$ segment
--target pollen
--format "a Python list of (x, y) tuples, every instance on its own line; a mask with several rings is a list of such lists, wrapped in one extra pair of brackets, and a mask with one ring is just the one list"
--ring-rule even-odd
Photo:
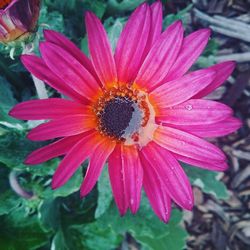
[[(147, 129), (149, 123), (152, 119), (152, 114), (154, 120), (154, 112), (152, 112), (152, 107), (148, 100), (146, 93), (135, 88), (126, 86), (121, 86), (119, 87), (113, 87), (107, 90), (104, 90), (103, 94), (100, 96), (93, 106), (93, 110), (96, 116), (97, 130), (103, 135), (105, 135), (115, 140), (122, 142), (126, 144), (139, 144), (143, 141), (141, 136), (143, 130)], [(154, 125), (156, 123), (153, 121)]]

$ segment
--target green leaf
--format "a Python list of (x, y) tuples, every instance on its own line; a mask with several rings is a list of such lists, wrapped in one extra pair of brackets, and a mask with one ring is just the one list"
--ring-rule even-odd
[(219, 46), (218, 42), (214, 39), (210, 39), (208, 42), (208, 43), (203, 53), (202, 54), (203, 56), (207, 56), (214, 55), (214, 57), (217, 53), (219, 48)]
[[(167, 225), (161, 225), (162, 229), (164, 227), (165, 229), (163, 234), (159, 228), (158, 228), (155, 235), (148, 236), (146, 235), (134, 235), (136, 240), (141, 243), (144, 247), (145, 249), (160, 250), (164, 249), (179, 250), (184, 248), (186, 244), (187, 232), (180, 225), (181, 220), (182, 216), (181, 212), (177, 210), (173, 210), (171, 215), (171, 219)], [(179, 239), (175, 241), (172, 240), (175, 239)], [(159, 232), (158, 234), (156, 233)]]
[(0, 93), (0, 125), (11, 128), (16, 128), (22, 130), (23, 128), (21, 124), (24, 122), (11, 118), (8, 114), (8, 113), (13, 106), (15, 105), (17, 101), (15, 99), (12, 92), (10, 84), (8, 83), (6, 79), (0, 76), (0, 86), (1, 84)]
[(112, 17), (111, 17), (104, 21), (104, 26), (108, 34), (108, 35), (112, 50), (114, 51), (116, 47), (116, 45), (122, 30), (126, 19), (124, 18), (119, 18), (115, 19)]
[(215, 39), (210, 39), (212, 40), (209, 40), (208, 44), (205, 49), (201, 56), (198, 59), (196, 63), (197, 64), (199, 68), (205, 68), (214, 65), (216, 62), (215, 57), (218, 51), (219, 47), (219, 45)]
[(99, 223), (90, 223), (92, 224), (83, 225), (73, 226), (69, 228), (70, 235), (78, 235), (78, 240), (79, 248), (73, 248), (76, 249), (82, 250), (80, 249), (97, 250), (95, 249), (102, 250), (113, 249), (117, 248), (120, 244), (123, 238), (122, 236), (113, 231), (109, 228), (100, 228), (98, 224)]
[(186, 239), (188, 235), (186, 231), (178, 225), (174, 225), (169, 227), (169, 230), (168, 234), (158, 238), (144, 237), (137, 237), (136, 239), (142, 244), (143, 248), (143, 249), (160, 250), (165, 249), (176, 250), (180, 250), (185, 248), (186, 244)]
[(6, 165), (11, 168), (22, 169), (24, 169), (28, 167), (22, 164), (26, 156), (32, 151), (38, 147), (42, 145), (41, 144), (32, 142), (25, 138), (25, 137), (24, 133), (17, 131), (8, 131), (10, 132), (6, 133), (0, 137), (0, 162), (4, 163)]
[(82, 37), (81, 44), (81, 49), (85, 55), (89, 56), (88, 44), (87, 37), (86, 35), (83, 39)]
[(163, 21), (163, 27), (165, 28), (171, 24), (175, 21), (179, 20), (183, 20), (182, 21), (184, 24), (185, 25), (187, 21), (186, 18), (186, 14), (192, 9), (193, 5), (194, 4), (189, 4), (187, 7), (180, 11), (176, 14), (170, 14), (165, 17)]
[(0, 216), (6, 214), (10, 213), (11, 211), (15, 209), (20, 205), (21, 201), (14, 192), (10, 189), (9, 180), (9, 169), (5, 167), (0, 164), (0, 182), (1, 186), (0, 199)]
[(45, 5), (49, 7), (54, 9), (59, 10), (62, 12), (63, 12), (69, 9), (70, 10), (74, 10), (74, 9), (76, 6), (76, 1), (78, 0), (45, 0)]
[(64, 31), (64, 20), (63, 16), (60, 12), (56, 11), (49, 11), (49, 9), (46, 5), (42, 5), (42, 7), (40, 11), (39, 25), (38, 26), (37, 36), (34, 42), (34, 52), (37, 54), (39, 54), (39, 42), (44, 38), (43, 34), (43, 30), (46, 29), (50, 29), (63, 33)]
[[(55, 190), (52, 190), (50, 186), (50, 185), (47, 187), (41, 195), (44, 197), (55, 197), (53, 198), (60, 197), (65, 197), (75, 192), (79, 191), (81, 184), (83, 180), (82, 170), (80, 167), (69, 180), (68, 182), (61, 187)], [(88, 163), (85, 163), (85, 167), (86, 165)], [(80, 200), (80, 195), (79, 198)]]
[(10, 86), (6, 79), (0, 76), (0, 82), (1, 86), (0, 91), (0, 102), (2, 110), (6, 113), (8, 113), (11, 107), (13, 107), (16, 103), (16, 101), (14, 97)]
[(204, 68), (214, 65), (216, 62), (215, 57), (212, 55), (208, 56), (200, 56), (196, 63), (197, 64), (199, 68)]
[(52, 175), (55, 169), (59, 163), (59, 159), (54, 159), (42, 164), (33, 166), (29, 166), (24, 164), (23, 163), (28, 154), (29, 154), (36, 149), (43, 146), (45, 143), (37, 142), (33, 142), (27, 139), (25, 136), (26, 133), (13, 130), (11, 130), (0, 136), (0, 162), (1, 162), (10, 168), (25, 171), (32, 173), (32, 175), (37, 176), (45, 176)]
[(45, 231), (46, 230), (52, 230), (50, 229), (57, 230), (60, 226), (60, 211), (59, 211), (61, 203), (60, 202), (58, 198), (54, 199), (50, 198), (52, 199), (47, 199), (43, 201), (40, 205), (38, 212), (38, 216), (40, 220), (41, 224)]
[(105, 212), (109, 207), (113, 199), (112, 193), (110, 185), (108, 173), (107, 166), (105, 166), (102, 172), (102, 174), (97, 184), (98, 191), (98, 195), (97, 206), (95, 213), (95, 218), (98, 218), (105, 213)]
[[(118, 213), (117, 209), (114, 204), (110, 208), (104, 215), (97, 220), (98, 226), (100, 228), (110, 228), (119, 235), (123, 235), (128, 232), (137, 240), (148, 249), (172, 249), (171, 246), (173, 245), (172, 240), (172, 236), (176, 237), (179, 241), (177, 245), (183, 247), (185, 244), (186, 234), (184, 230), (179, 225), (182, 217), (182, 213), (177, 210), (173, 210), (172, 213), (171, 218), (168, 224), (165, 224), (159, 220), (153, 212), (145, 196), (143, 196), (140, 209), (137, 214), (133, 215), (131, 213), (127, 213), (124, 217), (120, 217)], [(162, 248), (154, 248), (160, 241)]]
[[(64, 30), (64, 21), (63, 16), (60, 12), (56, 11), (49, 11), (47, 7), (44, 4), (40, 12), (40, 14), (39, 23), (44, 25), (45, 24), (49, 26), (49, 29), (51, 29), (55, 30), (59, 32), (63, 32)], [(40, 26), (39, 33), (42, 33), (42, 30), (45, 28)]]
[(14, 195), (13, 191), (9, 190), (3, 193), (1, 189), (0, 200), (0, 216), (6, 214), (7, 214), (19, 206), (20, 202), (20, 199), (17, 199), (16, 195)]
[(109, 0), (108, 2), (109, 8), (114, 9), (116, 11), (127, 11), (132, 10), (136, 8), (138, 6), (143, 2), (145, 1), (143, 0)]
[(95, 225), (93, 224), (87, 225), (71, 226), (65, 230), (59, 230), (55, 235), (53, 239), (51, 249), (62, 250), (97, 250), (95, 249), (101, 250), (115, 249), (121, 242), (122, 238), (118, 236), (113, 232), (108, 229), (101, 230)]
[[(144, 236), (140, 236), (136, 238), (142, 245), (143, 249), (160, 250), (164, 249), (179, 250), (184, 249), (186, 245), (186, 239), (188, 235), (187, 233), (176, 221), (170, 220), (167, 234), (164, 235), (156, 238)], [(179, 215), (175, 215), (173, 216), (177, 216)], [(175, 239), (177, 240), (172, 240)]]
[(37, 205), (40, 201), (36, 198), (28, 200), (20, 197), (11, 190), (8, 177), (9, 175), (9, 169), (0, 165), (0, 181), (1, 185), (0, 204), (0, 218), (1, 222), (0, 233), (0, 243), (1, 249), (21, 250), (38, 249), (36, 248), (43, 245), (47, 242), (47, 238), (46, 234), (39, 225), (38, 218), (34, 215), (31, 216), (37, 208)]
[[(68, 247), (69, 243), (71, 245), (72, 238), (67, 239), (65, 236), (63, 231), (62, 230), (58, 230), (60, 231), (57, 231), (53, 238), (51, 246), (51, 249), (60, 250), (58, 249), (63, 250), (69, 250), (73, 249), (78, 250), (75, 248), (70, 248)], [(73, 235), (72, 236), (73, 238)]]
[(217, 179), (218, 175), (216, 172), (203, 169), (200, 169), (196, 167), (193, 167), (187, 164), (182, 164), (192, 184), (200, 188), (205, 192), (211, 194), (220, 199), (226, 199), (229, 197), (228, 194), (227, 189), (223, 182), (222, 182)]
[(94, 0), (96, 1), (90, 0), (86, 0), (84, 1), (85, 3), (85, 7), (95, 13), (95, 15), (96, 15), (101, 19), (103, 16), (106, 10), (107, 5), (108, 4), (101, 0)]
[(29, 216), (25, 215), (23, 208), (19, 208), (9, 213), (8, 215), (0, 217), (1, 222), (0, 233), (0, 243), (1, 249), (10, 250), (32, 250), (42, 246), (46, 244), (48, 240), (48, 236), (46, 234), (41, 228), (38, 221), (36, 216)]

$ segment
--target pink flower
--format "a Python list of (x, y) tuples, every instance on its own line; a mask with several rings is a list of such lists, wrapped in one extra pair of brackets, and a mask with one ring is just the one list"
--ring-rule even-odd
[(29, 37), (35, 30), (36, 27), (40, 9), (40, 0), (6, 0), (4, 1), (0, 1), (0, 42), (6, 44), (15, 41), (23, 41)]
[(52, 143), (31, 153), (26, 160), (26, 164), (38, 164), (58, 156), (64, 156), (53, 177), (52, 188), (58, 188), (64, 185), (85, 160), (89, 159), (88, 169), (81, 187), (81, 196), (86, 196), (94, 186), (107, 160), (108, 168), (114, 199), (122, 216), (129, 209), (135, 214), (139, 207), (142, 186), (145, 191), (154, 211), (160, 219), (166, 222), (169, 220), (172, 200), (184, 209), (190, 210), (193, 206), (193, 193), (188, 179), (179, 162), (185, 162), (206, 169), (221, 171), (227, 169), (226, 157), (220, 149), (202, 138), (226, 135), (238, 129), (241, 125), (240, 121), (232, 116), (232, 110), (227, 106), (218, 102), (202, 99), (225, 81), (232, 72), (235, 66), (234, 62), (224, 62), (202, 70), (187, 72), (206, 46), (211, 32), (207, 29), (201, 29), (185, 37), (181, 21), (174, 22), (162, 34), (162, 4), (158, 1), (150, 6), (145, 3), (138, 7), (131, 16), (123, 30), (113, 56), (106, 33), (99, 19), (92, 13), (88, 12), (85, 18), (91, 59), (87, 57), (71, 42), (56, 31), (45, 30), (45, 41), (40, 44), (41, 58), (31, 55), (24, 55), (21, 60), (29, 71), (52, 87), (70, 98), (70, 100), (55, 98), (28, 101), (15, 106), (10, 113), (13, 117), (30, 120), (49, 119), (50, 121), (35, 128), (29, 132), (28, 139), (36, 141), (61, 138)]

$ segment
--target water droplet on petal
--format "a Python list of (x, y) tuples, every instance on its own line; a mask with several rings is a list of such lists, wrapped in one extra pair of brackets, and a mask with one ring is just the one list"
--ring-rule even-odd
[(187, 105), (184, 107), (188, 110), (192, 110), (193, 108), (193, 106), (191, 105)]

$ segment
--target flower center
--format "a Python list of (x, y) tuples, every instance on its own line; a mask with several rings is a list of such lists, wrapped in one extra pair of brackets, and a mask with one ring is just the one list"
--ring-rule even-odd
[(7, 7), (12, 1), (13, 0), (0, 0), (0, 9), (3, 9)]
[(130, 100), (126, 98), (124, 98), (116, 97), (106, 103), (104, 108), (101, 113), (100, 118), (100, 122), (102, 127), (108, 135), (117, 137), (118, 138), (122, 137), (122, 136), (125, 132), (126, 128), (128, 127), (134, 111), (135, 110), (133, 101)]
[(94, 112), (96, 115), (97, 126), (100, 133), (116, 140), (123, 142), (128, 145), (137, 144), (143, 146), (146, 144), (152, 139), (152, 135), (156, 127), (155, 122), (155, 113), (146, 93), (134, 88), (121, 86), (123, 87), (114, 87), (108, 90), (105, 90), (94, 105)]

